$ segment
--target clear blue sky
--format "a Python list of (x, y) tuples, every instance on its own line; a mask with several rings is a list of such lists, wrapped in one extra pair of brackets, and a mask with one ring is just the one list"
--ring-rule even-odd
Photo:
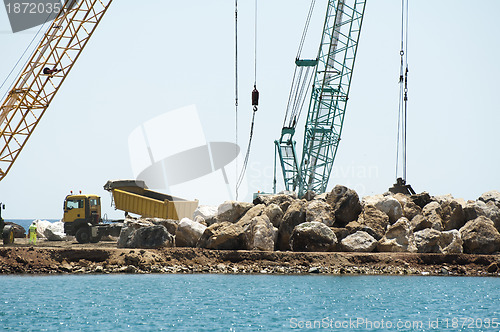
[[(0, 199), (8, 206), (3, 215), (8, 218), (61, 218), (62, 202), (69, 190), (100, 194), (103, 198), (103, 211), (111, 218), (121, 217), (123, 212), (112, 209), (109, 194), (101, 188), (108, 179), (132, 178), (127, 139), (133, 130), (146, 121), (181, 107), (196, 104), (206, 141), (235, 142), (234, 93), (234, 1), (191, 1), (114, 2), (9, 174), (0, 184)], [(498, 144), (500, 140), (498, 94), (500, 47), (497, 18), (500, 2), (488, 0), (476, 4), (466, 0), (410, 1), (408, 154), (408, 180), (417, 192), (427, 191), (434, 195), (448, 194), (474, 200), (483, 192), (500, 188)], [(356, 189), (361, 196), (384, 193), (395, 180), (395, 167), (400, 36), (400, 0), (368, 0), (342, 138), (329, 186), (343, 184)], [(279, 137), (293, 71), (293, 63), (309, 4), (306, 0), (259, 0), (257, 82), (261, 95), (247, 177), (247, 187), (240, 197), (258, 190), (271, 192), (274, 151), (273, 141)], [(251, 116), (250, 94), (253, 83), (253, 0), (239, 0), (240, 31), (240, 74), (239, 143), (245, 151)], [(3, 81), (35, 33), (37, 28), (12, 35), (3, 6), (0, 10), (0, 77)], [(199, 198), (201, 204), (217, 204), (224, 198), (223, 189), (203, 185), (203, 179), (192, 187), (192, 197), (181, 191), (184, 198)], [(312, 40), (319, 38), (325, 0), (317, 0), (317, 15), (310, 32)], [(309, 45), (304, 55), (314, 56), (318, 47)]]

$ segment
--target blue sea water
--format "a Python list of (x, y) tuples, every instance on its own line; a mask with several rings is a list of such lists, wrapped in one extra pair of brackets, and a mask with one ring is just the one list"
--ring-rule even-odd
[(175, 275), (76, 275), (54, 276), (1, 276), (2, 296), (0, 303), (0, 325), (3, 329), (43, 331), (62, 330), (107, 331), (138, 330), (142, 331), (171, 330), (189, 331), (204, 330), (275, 330), (396, 331), (500, 331), (500, 278), (465, 277), (381, 276), (327, 276), (315, 275), (297, 276), (275, 275), (211, 275), (207, 274)]

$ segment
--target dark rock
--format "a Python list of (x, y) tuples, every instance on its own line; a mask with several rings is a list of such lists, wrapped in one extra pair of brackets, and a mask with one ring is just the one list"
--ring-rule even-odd
[(274, 227), (279, 228), (282, 221), (283, 215), (284, 215), (282, 210), (281, 209), (277, 204), (271, 203), (265, 207), (264, 212), (268, 217), (270, 221), (273, 225)]
[(306, 222), (305, 201), (297, 200), (289, 207), (283, 217), (283, 219), (278, 231), (277, 248), (280, 250), (291, 250), (290, 243), (290, 238), (294, 228), (298, 225)]
[(500, 192), (494, 190), (482, 194), (478, 199), (478, 200), (483, 202), (486, 203), (491, 202), (494, 204), (499, 208), (500, 208)]
[(492, 273), (493, 273), (497, 272), (499, 268), (498, 269), (498, 264), (496, 263), (491, 263), (487, 268), (487, 272)]
[(155, 225), (161, 225), (165, 227), (170, 234), (174, 235), (176, 234), (179, 222), (178, 220), (169, 219), (151, 218), (145, 218), (145, 220), (150, 221)]
[(344, 186), (336, 185), (332, 191), (327, 195), (327, 202), (333, 209), (335, 218), (335, 222), (337, 227), (343, 227), (352, 221), (356, 220), (362, 209), (362, 207), (358, 196), (355, 191)]
[(377, 239), (378, 236), (380, 240), (379, 234), (369, 226), (360, 224), (358, 221), (352, 221), (345, 226), (345, 229), (347, 229), (349, 233), (349, 235), (361, 231), (365, 232), (369, 234), (376, 239)]
[(304, 199), (307, 201), (310, 201), (314, 199), (316, 197), (316, 193), (313, 191), (309, 190), (301, 197), (299, 198)]
[(293, 251), (319, 252), (332, 251), (336, 248), (337, 240), (335, 233), (326, 225), (320, 222), (305, 222), (295, 227), (290, 238), (290, 245)]
[(275, 204), (279, 206), (283, 213), (287, 213), (286, 212), (288, 208), (296, 199), (296, 198), (295, 194), (278, 194), (274, 195), (260, 195), (255, 198), (253, 202), (255, 205), (262, 204), (266, 205), (267, 206), (271, 204)]
[(447, 230), (457, 229), (457, 230), (464, 226), (465, 222), (465, 215), (462, 206), (458, 201), (454, 200), (448, 200), (441, 203), (441, 217), (444, 230), (449, 231)]
[(481, 216), (473, 220), (469, 221), (460, 229), (460, 233), (463, 243), (463, 247), (464, 253), (477, 254), (492, 254), (500, 251), (500, 234), (494, 225), (493, 221), (483, 216)]
[(431, 198), (429, 194), (430, 193), (424, 192), (423, 193), (412, 195), (410, 197), (411, 200), (417, 205), (421, 208), (424, 208), (424, 206), (431, 202)]
[(350, 231), (346, 228), (342, 228), (330, 227), (330, 228), (335, 234), (338, 242), (340, 242), (343, 238), (347, 237), (350, 233)]
[(427, 229), (422, 230), (414, 233), (415, 243), (417, 252), (422, 253), (440, 253), (441, 249), (439, 243), (441, 236), (441, 232), (434, 229), (427, 228)]
[(14, 233), (14, 237), (17, 238), (25, 238), (26, 236), (26, 230), (22, 226), (12, 222), (5, 222), (5, 225), (9, 225), (13, 227)]
[(173, 247), (175, 242), (175, 237), (169, 233), (165, 227), (160, 225), (154, 225), (140, 228), (131, 234), (125, 245), (126, 248), (147, 248), (151, 249), (165, 247)]

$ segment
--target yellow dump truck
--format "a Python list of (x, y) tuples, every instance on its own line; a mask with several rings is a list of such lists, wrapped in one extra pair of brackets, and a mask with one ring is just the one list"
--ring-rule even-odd
[(134, 180), (116, 180), (112, 181), (108, 181), (104, 187), (104, 189), (112, 193), (115, 206), (118, 209), (129, 213), (133, 213), (145, 217), (154, 217), (158, 218), (179, 220), (185, 217), (191, 218), (198, 205), (198, 200), (192, 201), (154, 191), (148, 189), (144, 181)]
[[(104, 189), (112, 193), (115, 206), (116, 209), (146, 217), (180, 220), (185, 217), (191, 218), (198, 205), (198, 201), (190, 201), (173, 196), (149, 190), (143, 181), (127, 180), (107, 181)], [(63, 205), (64, 212), (63, 218), (65, 234), (76, 236), (78, 243), (99, 242), (102, 236), (110, 235), (114, 229), (111, 224), (106, 224), (102, 222), (101, 213), (101, 201), (99, 196), (95, 195), (67, 195)]]

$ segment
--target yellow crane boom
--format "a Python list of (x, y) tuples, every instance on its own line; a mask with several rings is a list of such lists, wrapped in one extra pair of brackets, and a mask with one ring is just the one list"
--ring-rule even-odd
[(73, 7), (63, 9), (51, 24), (26, 66), (3, 102), (0, 109), (0, 181), (6, 176), (62, 84), (113, 0), (82, 0), (75, 3)]

